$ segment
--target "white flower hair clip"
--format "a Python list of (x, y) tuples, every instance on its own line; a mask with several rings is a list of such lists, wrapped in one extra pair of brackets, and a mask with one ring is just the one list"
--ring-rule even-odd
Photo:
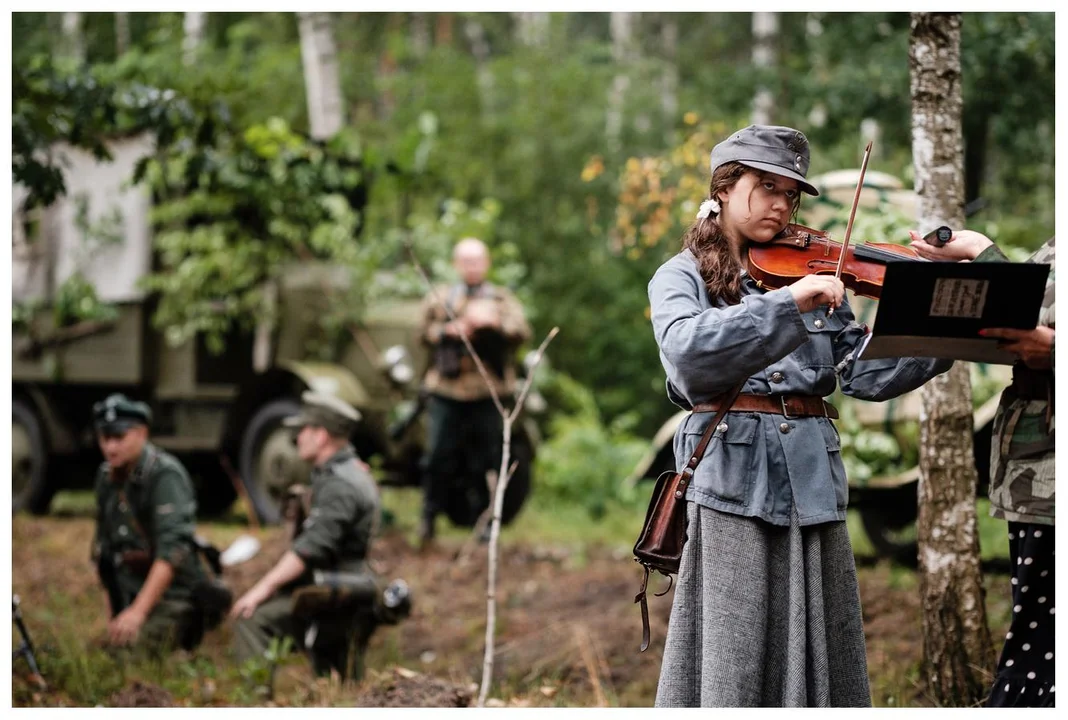
[(703, 219), (708, 217), (712, 214), (718, 214), (720, 211), (720, 205), (717, 200), (710, 198), (702, 202), (696, 215), (696, 219)]

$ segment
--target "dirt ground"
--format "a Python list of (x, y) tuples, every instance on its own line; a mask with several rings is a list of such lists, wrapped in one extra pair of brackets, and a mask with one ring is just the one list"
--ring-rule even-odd
[[(518, 545), (504, 551), (499, 574), (497, 651), (492, 704), (515, 706), (650, 706), (654, 698), (672, 595), (650, 599), (652, 643), (647, 653), (637, 652), (641, 637), (640, 613), (633, 601), (642, 575), (627, 553), (594, 547), (581, 552), (559, 547)], [(400, 532), (381, 537), (372, 556), (376, 569), (386, 578), (403, 577), (412, 588), (413, 615), (400, 625), (380, 628), (371, 641), (365, 680), (352, 687), (315, 679), (299, 656), (281, 666), (274, 698), (262, 704), (343, 705), (386, 707), (461, 707), (474, 704), (482, 671), (485, 624), (486, 548), (475, 544), (466, 561), (457, 561), (458, 542), (418, 553)], [(87, 643), (103, 634), (105, 601), (88, 558), (93, 523), (87, 518), (15, 518), (13, 528), (13, 591), (21, 596), (24, 616), (42, 656), (42, 668), (47, 678), (50, 652), (70, 652), (62, 628), (75, 622), (74, 631)], [(919, 600), (913, 573), (883, 564), (859, 568), (870, 672), (875, 705), (921, 706), (930, 704), (920, 693), (916, 679), (922, 649)], [(223, 679), (197, 679), (199, 691), (182, 695), (139, 677), (99, 702), (111, 706), (246, 704), (224, 693)], [(239, 594), (273, 564), (286, 545), (280, 529), (262, 532), (263, 549), (254, 560), (226, 572), (228, 583)], [(15, 705), (85, 705), (75, 685), (41, 692), (17, 674), (14, 687)], [(196, 654), (222, 667), (228, 663), (229, 630), (226, 625), (210, 634)], [(202, 525), (203, 535), (224, 546), (241, 528)], [(992, 576), (987, 597), (1007, 595), (1005, 577)], [(1003, 635), (1003, 619), (991, 619), (995, 645)], [(25, 668), (16, 661), (15, 673)], [(1000, 608), (991, 617), (1002, 618)]]

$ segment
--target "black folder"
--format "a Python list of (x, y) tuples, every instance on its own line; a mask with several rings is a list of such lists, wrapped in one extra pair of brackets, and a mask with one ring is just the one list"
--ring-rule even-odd
[(1050, 267), (1046, 264), (998, 262), (965, 263), (905, 261), (888, 263), (870, 340), (860, 354), (860, 359), (899, 357), (932, 357), (999, 364), (1014, 364), (1016, 355), (997, 348), (998, 339), (980, 337), (979, 330), (990, 328), (1012, 328), (1028, 330), (1036, 327)]

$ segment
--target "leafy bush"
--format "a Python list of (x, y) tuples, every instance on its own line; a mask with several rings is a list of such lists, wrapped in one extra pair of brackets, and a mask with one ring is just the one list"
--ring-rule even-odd
[(631, 434), (636, 422), (636, 416), (624, 415), (607, 424), (602, 420), (593, 392), (562, 373), (555, 373), (545, 380), (545, 393), (552, 398), (549, 406), (562, 409), (550, 422), (550, 439), (539, 448), (536, 463), (538, 482), (537, 502), (557, 502), (583, 506), (594, 520), (601, 518), (613, 504), (628, 504), (636, 501), (637, 493), (624, 491), (622, 480), (631, 472), (647, 446), (647, 442)]

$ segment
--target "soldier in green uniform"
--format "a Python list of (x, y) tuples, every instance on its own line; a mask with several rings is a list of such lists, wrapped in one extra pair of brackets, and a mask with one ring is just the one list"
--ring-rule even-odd
[[(1001, 346), (1017, 355), (1012, 384), (1002, 393), (994, 423), (991, 454), (991, 478), (989, 492), (992, 515), (1008, 521), (1013, 605), (1012, 621), (999, 662), (988, 706), (1050, 707), (1054, 705), (1055, 534), (1054, 371), (1055, 341), (1055, 241), (1052, 237), (1028, 261), (1051, 265), (1037, 325), (1033, 330), (993, 329), (984, 331), (982, 335), (1001, 339)], [(961, 230), (942, 248), (932, 248), (914, 237), (913, 247), (923, 256), (933, 260), (1007, 261), (1006, 256), (983, 234)]]
[[(336, 669), (343, 677), (362, 677), (364, 651), (376, 624), (377, 584), (366, 558), (379, 515), (378, 489), (374, 481), (348, 440), (360, 417), (358, 411), (336, 397), (320, 393), (304, 392), (300, 412), (284, 422), (297, 432), (296, 442), (300, 458), (312, 464), (310, 505), (306, 516), (296, 529), (291, 546), (270, 571), (233, 604), (230, 615), (236, 622), (234, 630), (235, 653), (240, 661), (263, 656), (272, 638), (288, 636), (311, 654), (315, 671), (321, 675)], [(326, 592), (308, 613), (302, 610), (310, 591), (319, 586)]]
[(112, 608), (108, 627), (108, 643), (118, 646), (135, 645), (160, 652), (179, 646), (188, 649), (195, 647), (203, 636), (203, 619), (194, 601), (194, 588), (205, 576), (194, 546), (196, 499), (190, 479), (180, 462), (148, 441), (149, 407), (145, 404), (115, 393), (93, 407), (96, 435), (105, 460), (96, 477), (97, 521), (92, 553)]
[[(496, 470), (500, 463), (503, 421), (492, 399), (490, 390), (462, 341), (461, 333), (467, 336), (481, 359), (501, 399), (505, 400), (515, 393), (516, 379), (513, 358), (516, 348), (531, 337), (531, 331), (519, 302), (510, 291), (485, 281), (491, 262), (486, 244), (475, 238), (466, 238), (456, 244), (452, 262), (462, 282), (438, 288), (424, 298), (422, 339), (431, 349), (432, 361), (424, 379), (423, 390), (429, 394), (427, 447), (422, 462), (424, 503), (420, 534), (424, 544), (434, 537), (436, 515), (443, 511), (449, 491), (464, 491), (454, 483), (457, 477), (473, 477), (482, 482), (487, 470)], [(464, 458), (472, 474), (464, 476)], [(453, 320), (441, 303), (445, 303), (452, 312)]]

